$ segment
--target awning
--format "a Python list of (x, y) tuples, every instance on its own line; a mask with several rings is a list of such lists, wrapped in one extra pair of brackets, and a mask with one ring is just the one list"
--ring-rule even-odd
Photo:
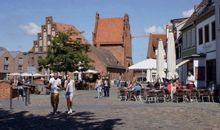
[(183, 65), (191, 60), (192, 59), (187, 59), (182, 61), (176, 65), (176, 69)]

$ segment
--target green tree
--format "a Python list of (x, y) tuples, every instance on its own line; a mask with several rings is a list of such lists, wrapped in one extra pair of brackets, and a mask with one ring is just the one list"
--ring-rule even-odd
[(89, 45), (87, 44), (81, 44), (80, 41), (76, 40), (72, 40), (71, 37), (73, 35), (77, 35), (76, 33), (71, 30), (67, 32), (62, 32), (58, 33), (58, 35), (52, 39), (51, 44), (48, 50), (47, 55), (47, 56), (38, 60), (39, 66), (44, 68), (48, 68), (56, 72), (65, 72), (70, 71), (72, 72), (77, 70), (78, 71), (84, 71), (90, 68), (90, 62), (92, 62), (92, 60), (88, 57), (87, 53), (89, 50)]

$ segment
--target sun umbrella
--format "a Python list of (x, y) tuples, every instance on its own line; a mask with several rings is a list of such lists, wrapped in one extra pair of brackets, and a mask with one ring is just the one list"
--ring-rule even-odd
[(154, 59), (146, 59), (133, 65), (128, 67), (128, 69), (133, 70), (143, 70), (152, 69), (156, 69), (156, 60)]
[(168, 36), (167, 47), (167, 71), (168, 69), (167, 78), (169, 79), (173, 79), (175, 78), (176, 70), (176, 58), (175, 45), (173, 33), (170, 31), (168, 31), (167, 38)]
[(72, 73), (77, 74), (79, 73), (79, 71), (75, 71)]
[(22, 73), (21, 76), (26, 77), (32, 76), (32, 74), (30, 73), (24, 72), (26, 73)]
[(90, 70), (88, 70), (83, 73), (90, 73), (94, 74), (98, 73), (98, 71), (89, 69)]
[(158, 80), (159, 78), (161, 82), (163, 77), (164, 78), (165, 77), (164, 68), (164, 63), (165, 65), (164, 59), (165, 51), (164, 53), (163, 41), (160, 39), (158, 43), (157, 54), (157, 70)]
[(43, 75), (38, 73), (34, 73), (33, 76), (34, 77), (41, 77), (45, 75)]
[(9, 76), (20, 76), (22, 74), (18, 73), (10, 73)]

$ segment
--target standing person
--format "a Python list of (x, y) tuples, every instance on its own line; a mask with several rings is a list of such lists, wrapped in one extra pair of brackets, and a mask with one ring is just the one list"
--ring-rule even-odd
[(51, 92), (51, 104), (53, 108), (53, 113), (54, 115), (57, 111), (59, 102), (59, 90), (61, 86), (61, 81), (58, 77), (58, 74), (56, 73), (54, 73), (54, 77), (51, 77), (49, 81), (49, 85)]
[(74, 81), (71, 73), (68, 73), (67, 78), (66, 82), (65, 80), (65, 85), (64, 85), (66, 89), (65, 97), (66, 97), (68, 112), (68, 114), (71, 114), (72, 112), (73, 98), (73, 97), (75, 94), (75, 89), (76, 91), (75, 86), (75, 81)]
[(195, 78), (190, 71), (189, 73), (188, 71), (188, 76), (186, 82), (187, 86), (187, 90), (188, 89), (192, 90), (194, 87)]
[(96, 81), (96, 88), (97, 94), (97, 98), (100, 98), (102, 94), (102, 81), (103, 83), (101, 76), (99, 75), (97, 80)]
[(23, 101), (24, 99), (24, 89), (22, 85), (23, 85), (22, 81), (20, 80), (18, 80), (17, 87), (19, 96), (18, 94), (18, 101), (20, 96), (21, 96)]
[(107, 76), (104, 81), (104, 95), (105, 97), (109, 97), (109, 94), (110, 86)]

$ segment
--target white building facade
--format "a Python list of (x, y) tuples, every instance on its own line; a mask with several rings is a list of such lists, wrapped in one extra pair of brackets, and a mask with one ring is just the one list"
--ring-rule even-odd
[[(215, 2), (215, 10), (216, 26), (216, 67), (217, 65), (216, 70), (216, 83), (218, 87), (219, 91), (220, 89), (220, 66), (219, 68), (220, 64), (220, 1), (218, 0), (213, 1)], [(220, 95), (220, 92), (219, 93)]]
[(209, 16), (204, 16), (203, 20), (199, 21), (196, 26), (196, 34), (197, 40), (196, 38), (197, 50), (197, 54), (203, 54), (206, 56), (203, 58), (199, 58), (198, 61), (194, 62), (195, 72), (197, 75), (198, 85), (201, 86), (205, 86), (209, 87), (212, 84), (216, 82), (216, 28), (215, 15), (213, 10), (213, 13), (210, 13)]

